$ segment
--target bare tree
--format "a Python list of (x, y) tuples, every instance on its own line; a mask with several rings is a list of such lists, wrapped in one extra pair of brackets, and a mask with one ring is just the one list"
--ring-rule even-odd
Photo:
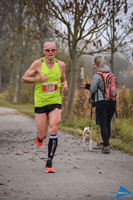
[[(2, 55), (12, 61), (5, 67), (9, 68), (9, 81), (11, 85), (9, 87), (9, 94), (8, 99), (12, 100), (11, 99), (12, 93), (12, 88), (15, 88), (15, 93), (13, 101), (17, 104), (20, 93), (21, 85), (21, 77), (24, 70), (30, 66), (27, 64), (31, 63), (32, 57), (36, 55), (37, 57), (41, 55), (40, 50), (40, 46), (42, 49), (43, 39), (47, 34), (49, 29), (47, 25), (48, 18), (46, 19), (47, 14), (45, 9), (47, 1), (37, 0), (39, 1), (33, 0), (28, 1), (14, 0), (15, 1), (8, 0), (6, 1), (2, 0), (0, 11), (3, 12), (3, 16), (1, 13), (0, 25), (4, 31), (0, 31), (0, 36), (2, 35), (0, 42), (1, 43), (3, 42), (4, 34), (8, 39), (8, 43), (6, 43), (6, 48), (3, 49), (3, 53), (0, 54), (0, 58)], [(4, 23), (1, 22), (4, 17)], [(15, 87), (12, 85), (15, 81)], [(6, 32), (9, 36), (7, 37)], [(1, 46), (0, 49), (2, 50)]]
[[(129, 43), (131, 43), (131, 38), (130, 40), (126, 40), (129, 35), (130, 35), (132, 30), (131, 26), (127, 25), (128, 19), (127, 20), (127, 15), (128, 7), (127, 0), (118, 0), (120, 1), (111, 0), (110, 2), (110, 6), (109, 8), (111, 12), (110, 19), (107, 24), (107, 27), (103, 34), (102, 34), (105, 40), (107, 41), (109, 49), (111, 50), (111, 60), (110, 60), (112, 72), (114, 72), (114, 56), (117, 51), (121, 49), (120, 48), (124, 47)], [(115, 135), (116, 123), (116, 115), (114, 115), (112, 122), (112, 135)], [(124, 20), (124, 17), (126, 17), (126, 20)], [(122, 19), (123, 17), (123, 21)]]
[(9, 39), (7, 24), (7, 20), (6, 16), (8, 15), (8, 10), (6, 6), (6, 4), (4, 0), (1, 0), (0, 3), (0, 61), (1, 59), (0, 68), (0, 93), (2, 90), (2, 75), (3, 63), (2, 65), (4, 55), (5, 55), (8, 48)]
[(49, 17), (47, 13), (47, 8), (46, 8), (48, 0), (32, 0), (29, 2), (27, 2), (27, 13), (32, 19), (32, 27), (33, 25), (32, 32), (32, 38), (39, 43), (40, 47), (41, 50), (40, 55), (42, 55), (43, 44), (45, 40), (51, 37), (52, 37), (52, 31), (51, 31), (49, 26), (48, 25)]
[(48, 34), (48, 30), (47, 23), (48, 19), (46, 11), (46, 5), (47, 1), (41, 1), (43, 0), (35, 1), (37, 0), (32, 0), (28, 2), (26, 1), (24, 1), (24, 3), (19, 2), (18, 7), (19, 5), (16, 15), (17, 13), (18, 19), (18, 23), (17, 28), (18, 26), (17, 33), (17, 48), (19, 51), (20, 57), (17, 69), (17, 77), (16, 75), (17, 81), (16, 90), (14, 98), (14, 102), (17, 102), (18, 100), (19, 94), (20, 92), (22, 69), (26, 68), (25, 67), (25, 62), (27, 55), (31, 56), (30, 55), (28, 51), (30, 46), (35, 45), (37, 48), (38, 44), (40, 44), (41, 50), (40, 55), (41, 55), (44, 37), (46, 37)]
[(110, 3), (110, 8), (111, 14), (110, 19), (107, 24), (107, 28), (106, 29), (102, 35), (105, 41), (106, 41), (111, 52), (111, 68), (114, 73), (114, 54), (118, 51), (120, 52), (122, 49), (123, 47), (125, 51), (125, 47), (131, 43), (131, 36), (130, 38), (133, 29), (129, 23), (129, 19), (127, 13), (130, 8), (127, 3), (127, 0), (118, 0), (120, 1), (111, 0)]
[[(48, 3), (49, 14), (55, 19), (56, 19), (63, 25), (61, 29), (58, 25), (55, 30), (58, 36), (67, 41), (68, 45), (69, 52), (71, 60), (71, 80), (69, 92), (68, 97), (68, 102), (66, 110), (66, 117), (71, 118), (72, 109), (74, 96), (75, 87), (76, 83), (78, 67), (77, 60), (79, 56), (84, 54), (93, 55), (93, 54), (108, 50), (108, 45), (104, 46), (100, 39), (101, 34), (104, 32), (105, 28), (111, 17), (110, 0), (105, 0), (107, 1), (101, 0), (102, 1), (96, 0), (91, 1), (81, 0), (70, 0), (68, 1), (64, 0), (60, 0), (52, 1), (54, 0), (49, 0)], [(93, 45), (94, 47), (90, 46)]]

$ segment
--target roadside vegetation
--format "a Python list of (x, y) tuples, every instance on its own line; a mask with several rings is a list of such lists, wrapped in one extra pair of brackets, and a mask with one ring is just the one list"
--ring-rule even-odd
[[(133, 91), (131, 90), (127, 90), (123, 85), (120, 89), (119, 87), (118, 95), (117, 110), (118, 118), (116, 118), (115, 129), (115, 133), (113, 133), (110, 141), (111, 143), (111, 148), (114, 148), (130, 154), (133, 155), (133, 105)], [(99, 142), (99, 128), (97, 124), (96, 126), (95, 119), (95, 108), (93, 108), (92, 113), (92, 120), (91, 117), (91, 107), (89, 103), (88, 102), (88, 93), (84, 90), (83, 90), (79, 93), (76, 91), (75, 103), (74, 101), (73, 115), (71, 120), (65, 120), (64, 115), (64, 111), (63, 109), (62, 116), (62, 120), (60, 124), (59, 129), (65, 132), (72, 134), (77, 135), (81, 137), (82, 135), (82, 131), (85, 126), (90, 125), (92, 131), (93, 139), (94, 141)], [(31, 117), (34, 117), (34, 107), (33, 103), (21, 103), (13, 104), (15, 103), (10, 103), (7, 100), (8, 95), (7, 92), (5, 92), (0, 94), (0, 105), (3, 106), (13, 108), (19, 111), (20, 113), (25, 114)], [(64, 100), (64, 104), (65, 106), (65, 102)]]

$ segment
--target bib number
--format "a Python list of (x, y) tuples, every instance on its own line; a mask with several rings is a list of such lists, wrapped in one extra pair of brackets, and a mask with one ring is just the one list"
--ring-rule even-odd
[(57, 82), (53, 82), (55, 83), (42, 83), (42, 92), (45, 93), (53, 93), (57, 91)]

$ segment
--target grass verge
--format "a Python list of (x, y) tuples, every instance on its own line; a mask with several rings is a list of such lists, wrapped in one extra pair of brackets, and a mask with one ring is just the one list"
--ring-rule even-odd
[[(116, 119), (116, 132), (114, 137), (111, 137), (110, 142), (111, 146), (116, 149), (123, 151), (132, 155), (133, 155), (133, 128), (132, 123), (133, 119)], [(90, 119), (78, 119), (77, 117), (73, 117), (73, 120), (70, 121), (62, 120), (59, 126), (59, 129), (65, 132), (67, 132), (75, 135), (82, 136), (82, 131), (83, 127), (89, 125), (90, 123)], [(34, 117), (34, 106), (31, 104), (13, 104), (1, 99), (0, 97), (0, 105), (6, 107), (12, 108), (18, 110), (20, 113), (25, 114), (31, 117)], [(96, 125), (94, 120), (92, 120), (91, 123), (91, 127), (94, 141), (99, 142), (99, 131), (98, 125)]]

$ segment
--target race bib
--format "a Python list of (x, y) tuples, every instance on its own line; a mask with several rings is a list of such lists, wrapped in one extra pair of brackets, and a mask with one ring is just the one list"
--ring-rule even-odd
[(57, 91), (57, 82), (52, 82), (54, 83), (42, 83), (42, 92), (45, 93), (53, 93)]

